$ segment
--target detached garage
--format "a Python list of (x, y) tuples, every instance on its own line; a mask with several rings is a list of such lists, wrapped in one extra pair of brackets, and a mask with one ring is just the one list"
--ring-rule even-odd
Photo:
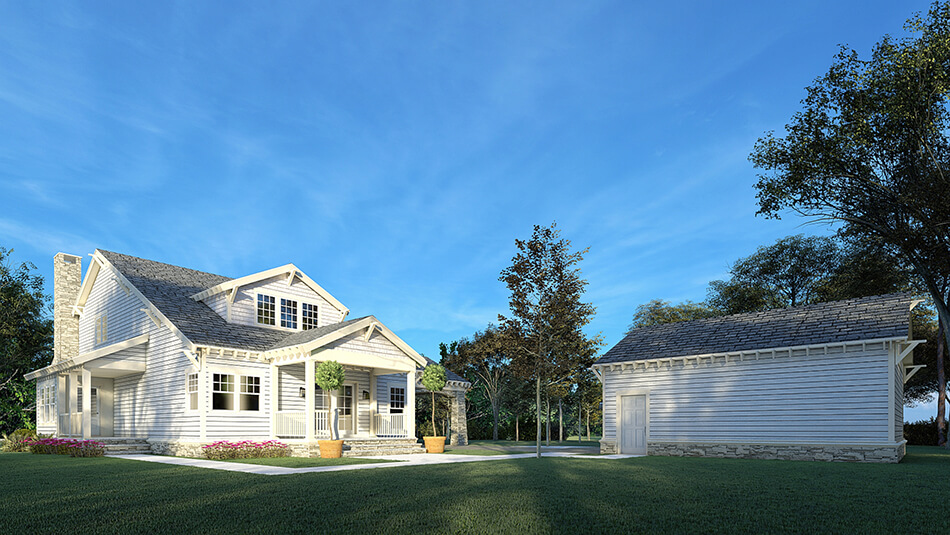
[(592, 366), (603, 386), (604, 435), (600, 445), (603, 453), (841, 461), (898, 462), (903, 456), (903, 384), (918, 368), (913, 366), (913, 348), (922, 341), (912, 341), (909, 310), (917, 303), (908, 294), (892, 294), (756, 313), (735, 315), (635, 329)]

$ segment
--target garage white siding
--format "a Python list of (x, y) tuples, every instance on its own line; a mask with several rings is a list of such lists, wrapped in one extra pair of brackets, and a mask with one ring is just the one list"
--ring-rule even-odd
[(766, 350), (757, 360), (747, 355), (740, 362), (737, 356), (708, 358), (697, 361), (651, 364), (646, 368), (604, 369), (604, 439), (616, 440), (616, 397), (624, 391), (649, 390), (649, 441), (858, 444), (863, 443), (891, 443), (895, 428), (891, 424), (891, 417), (897, 409), (889, 404), (889, 348), (884, 343), (817, 349), (779, 352), (773, 357)]

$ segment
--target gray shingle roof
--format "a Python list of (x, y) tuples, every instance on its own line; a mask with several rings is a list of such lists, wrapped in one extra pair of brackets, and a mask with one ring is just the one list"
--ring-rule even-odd
[(267, 349), (277, 349), (296, 345), (312, 341), (359, 321), (372, 316), (365, 316), (334, 324), (327, 325), (312, 329), (296, 332), (286, 336), (279, 342)]
[(100, 253), (111, 263), (190, 340), (197, 344), (256, 351), (263, 351), (280, 342), (287, 334), (267, 328), (230, 324), (204, 303), (192, 300), (191, 296), (203, 290), (232, 279), (222, 276), (99, 249)]
[(909, 308), (913, 297), (909, 294), (890, 294), (753, 313), (741, 314), (639, 328), (635, 329), (601, 357), (596, 364), (785, 347), (908, 336)]

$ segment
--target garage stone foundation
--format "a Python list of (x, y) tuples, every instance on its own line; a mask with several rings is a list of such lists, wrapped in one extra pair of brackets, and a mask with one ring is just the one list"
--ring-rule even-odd
[[(678, 442), (674, 443), (648, 442), (648, 454), (660, 456), (686, 456), (728, 458), (816, 461), (891, 463), (897, 463), (904, 457), (906, 450), (906, 441), (895, 445), (865, 446), (794, 444), (733, 444), (711, 443), (692, 443)], [(600, 450), (604, 452), (603, 442)]]
[(614, 454), (618, 453), (617, 447), (615, 442), (611, 440), (602, 439), (600, 442), (600, 454)]

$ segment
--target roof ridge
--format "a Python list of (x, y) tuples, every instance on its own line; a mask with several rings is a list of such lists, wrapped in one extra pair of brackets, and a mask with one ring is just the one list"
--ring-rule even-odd
[(140, 261), (149, 262), (154, 264), (158, 264), (184, 270), (196, 273), (218, 277), (230, 280), (234, 278), (210, 272), (199, 270), (165, 262), (150, 259), (103, 249), (97, 248), (98, 252), (120, 256)]

